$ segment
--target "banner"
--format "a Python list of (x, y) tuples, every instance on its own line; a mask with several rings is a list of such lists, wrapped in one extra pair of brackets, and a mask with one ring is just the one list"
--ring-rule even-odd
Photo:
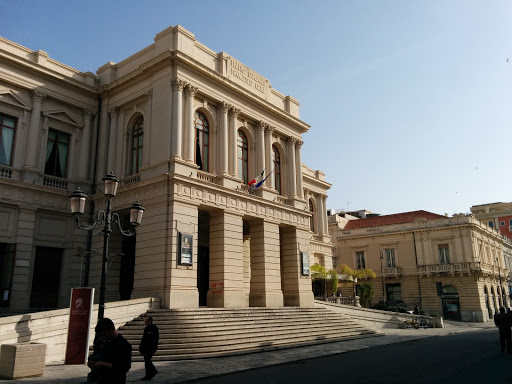
[(94, 288), (72, 288), (68, 330), (66, 349), (65, 364), (84, 364), (87, 360), (89, 348), (89, 332), (91, 324), (91, 320), (94, 294)]

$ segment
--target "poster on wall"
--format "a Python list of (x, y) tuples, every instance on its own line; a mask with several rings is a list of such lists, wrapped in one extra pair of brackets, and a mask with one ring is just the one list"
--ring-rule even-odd
[(193, 245), (193, 235), (189, 234), (179, 233), (179, 253), (178, 264), (183, 265), (192, 266), (193, 264), (192, 243)]
[(301, 262), (301, 271), (302, 275), (307, 276), (310, 274), (309, 265), (309, 254), (304, 252), (300, 252)]

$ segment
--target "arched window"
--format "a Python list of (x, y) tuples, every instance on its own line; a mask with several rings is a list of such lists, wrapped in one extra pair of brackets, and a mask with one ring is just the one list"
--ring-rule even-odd
[(488, 224), (489, 227), (492, 228), (494, 227), (494, 225), (493, 221), (489, 221)]
[(311, 200), (309, 200), (309, 210), (312, 214), (310, 218), (310, 229), (313, 233), (314, 231), (314, 216), (315, 218), (314, 208), (313, 204)]
[(209, 126), (208, 121), (206, 117), (202, 112), (196, 111), (195, 114), (194, 124), (195, 128), (195, 161), (201, 171), (209, 172)]
[(512, 226), (512, 219), (510, 219), (509, 222), (509, 226)]
[(131, 174), (135, 174), (139, 172), (142, 165), (143, 141), (143, 125), (144, 119), (141, 115), (136, 121), (133, 127), (132, 134), (132, 140), (131, 163)]
[(248, 144), (246, 135), (240, 130), (238, 130), (237, 149), (237, 164), (238, 162), (237, 168), (238, 176), (246, 185), (248, 182)]
[(274, 189), (280, 194), (282, 194), (281, 183), (281, 176), (280, 157), (279, 150), (274, 146), (272, 146), (273, 156), (274, 181)]

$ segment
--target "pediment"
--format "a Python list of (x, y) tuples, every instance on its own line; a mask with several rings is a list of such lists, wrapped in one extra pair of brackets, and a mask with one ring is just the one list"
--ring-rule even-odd
[(82, 124), (73, 116), (66, 110), (64, 109), (57, 109), (59, 110), (45, 111), (44, 110), (43, 115), (49, 118), (63, 122), (72, 125), (77, 126), (81, 126)]
[(32, 109), (30, 105), (25, 102), (18, 94), (9, 89), (4, 87), (0, 87), (0, 101), (1, 103), (5, 103), (15, 107), (20, 108), (27, 110), (31, 110)]

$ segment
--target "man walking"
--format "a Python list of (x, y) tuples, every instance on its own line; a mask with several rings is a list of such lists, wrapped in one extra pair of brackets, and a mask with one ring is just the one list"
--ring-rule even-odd
[(159, 331), (156, 325), (153, 324), (153, 319), (150, 315), (144, 318), (145, 325), (146, 324), (139, 348), (139, 352), (144, 356), (145, 368), (146, 374), (141, 380), (143, 381), (152, 379), (158, 372), (152, 362), (152, 358), (156, 351), (158, 347), (159, 337)]
[(505, 342), (507, 345), (507, 351), (509, 354), (512, 353), (511, 342), (512, 344), (511, 335), (511, 318), (507, 315), (504, 307), (500, 307), (500, 313), (495, 315), (494, 318), (495, 325), (498, 326), (499, 330), (500, 340), (501, 352), (505, 352)]

